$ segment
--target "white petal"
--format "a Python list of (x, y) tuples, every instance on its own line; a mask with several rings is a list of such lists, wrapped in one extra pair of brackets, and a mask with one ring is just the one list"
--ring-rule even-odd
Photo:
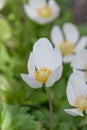
[(48, 3), (48, 5), (52, 12), (52, 15), (48, 18), (43, 19), (44, 23), (44, 24), (48, 23), (52, 21), (58, 17), (60, 13), (60, 8), (58, 4), (57, 4), (55, 0), (49, 0)]
[(46, 0), (29, 0), (30, 7), (31, 6), (35, 8), (39, 8), (46, 5), (46, 3), (47, 5)]
[(49, 17), (48, 21), (50, 22), (57, 18), (59, 16), (60, 12), (53, 12), (51, 17)]
[(87, 37), (85, 36), (81, 38), (77, 45), (75, 50), (76, 52), (79, 51), (83, 49), (85, 49), (85, 48), (87, 45)]
[(22, 79), (31, 87), (34, 88), (38, 88), (42, 87), (42, 84), (39, 82), (35, 80), (37, 79), (35, 79), (29, 75), (27, 74), (21, 74)]
[(53, 55), (50, 59), (50, 67), (53, 71), (56, 67), (57, 69), (61, 64), (62, 66), (62, 56), (58, 48), (54, 48), (53, 53)]
[(37, 19), (38, 23), (44, 24), (43, 25), (51, 22), (59, 16), (59, 13), (57, 12), (53, 12), (51, 16), (49, 18), (45, 18), (41, 19), (40, 16), (38, 21)]
[(51, 22), (52, 21), (56, 18), (57, 18), (58, 14), (59, 13), (55, 13), (53, 14), (52, 15), (52, 16), (48, 18), (43, 18), (39, 17), (39, 16), (34, 19), (34, 21), (35, 21), (40, 24), (43, 25), (44, 25)]
[(0, 9), (1, 11), (4, 6), (6, 2), (6, 0), (0, 0)]
[(36, 21), (37, 17), (38, 17), (37, 12), (36, 10), (31, 7), (27, 4), (25, 4), (24, 7), (24, 9), (28, 17), (30, 17), (32, 20)]
[(73, 59), (73, 54), (69, 56), (64, 56), (63, 58), (63, 62), (66, 63), (70, 63)]
[(27, 67), (28, 65), (28, 71), (30, 75), (34, 77), (35, 69), (34, 57), (33, 52), (31, 52), (29, 58), (28, 63)]
[(74, 45), (76, 43), (79, 37), (79, 32), (77, 28), (74, 24), (70, 23), (66, 23), (63, 25), (63, 29), (65, 36), (66, 40), (67, 40), (73, 43)]
[(33, 20), (39, 24), (42, 25), (44, 25), (52, 21), (52, 20), (47, 19), (49, 18), (42, 18), (38, 16), (38, 15), (37, 13), (37, 18), (36, 16)]
[(51, 39), (54, 45), (57, 47), (64, 41), (63, 36), (63, 35), (59, 26), (53, 26), (52, 30), (51, 31)]
[(69, 81), (66, 89), (67, 97), (67, 98), (70, 105), (75, 106), (75, 102), (76, 96), (73, 90), (73, 87), (71, 83)]
[[(69, 91), (72, 86), (72, 90), (75, 96), (76, 97), (84, 95), (87, 95), (87, 86), (85, 81), (83, 75), (82, 76), (79, 72), (79, 74), (74, 72), (75, 73), (72, 73), (69, 79), (68, 84), (67, 95), (69, 99), (70, 95), (69, 93), (71, 92)], [(69, 89), (69, 87), (70, 87), (70, 88)]]
[(59, 80), (62, 74), (63, 66), (61, 66), (59, 67), (52, 72), (46, 84), (46, 87), (50, 87), (53, 86), (54, 83), (58, 80)]
[(75, 56), (74, 56), (72, 61), (71, 66), (72, 67), (75, 69), (85, 69), (85, 68), (87, 65), (87, 50), (85, 48), (84, 50), (77, 52)]
[(83, 76), (84, 79), (87, 83), (87, 74), (82, 71), (81, 71), (74, 69), (73, 68), (73, 72), (77, 73)]
[(60, 8), (58, 4), (55, 0), (49, 0), (48, 5), (52, 10), (52, 13), (58, 13), (58, 16), (60, 12)]
[(38, 13), (36, 9), (27, 4), (25, 4), (24, 7), (24, 9), (28, 17), (32, 19), (33, 21), (38, 23), (42, 25), (43, 25), (49, 22), (47, 19), (40, 18), (38, 15)]
[(64, 109), (65, 112), (73, 116), (84, 116), (82, 112), (83, 111), (81, 111), (77, 109)]
[(45, 38), (41, 38), (34, 44), (33, 48), (35, 63), (36, 67), (38, 68), (45, 67), (49, 68), (50, 66), (50, 60), (53, 54), (53, 48), (49, 40)]

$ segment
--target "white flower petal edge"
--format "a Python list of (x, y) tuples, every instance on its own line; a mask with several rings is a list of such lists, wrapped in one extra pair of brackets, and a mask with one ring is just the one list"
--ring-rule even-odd
[(58, 48), (54, 48), (52, 58), (50, 60), (50, 67), (53, 71), (56, 67), (57, 69), (61, 64), (62, 66), (62, 56), (59, 49)]
[(68, 63), (72, 62), (72, 61), (74, 57), (75, 56), (71, 55), (69, 56), (64, 56), (63, 59), (64, 63)]
[(4, 6), (6, 2), (6, 0), (0, 0), (0, 9), (1, 11)]
[(21, 74), (22, 79), (31, 87), (34, 88), (41, 88), (42, 87), (42, 83), (39, 82), (35, 79), (29, 75), (27, 74)]
[(24, 9), (28, 17), (32, 19), (33, 21), (38, 23), (42, 25), (43, 25), (50, 22), (50, 20), (42, 18), (39, 17), (36, 9), (27, 4), (25, 4), (24, 7)]
[[(29, 0), (29, 5), (34, 8), (38, 8), (37, 9), (41, 7), (46, 5), (47, 4), (46, 0)], [(32, 13), (32, 12), (31, 11), (31, 13)]]
[[(68, 87), (67, 90), (67, 96), (70, 100), (70, 97), (73, 95), (70, 95), (70, 90), (72, 86), (72, 90), (75, 96), (76, 97), (84, 95), (87, 95), (87, 86), (85, 81), (83, 75), (82, 76), (79, 72), (79, 74), (74, 72), (74, 73), (71, 74), (69, 79), (67, 87)], [(74, 100), (73, 96), (72, 99), (73, 100)], [(69, 87), (70, 87), (70, 88), (69, 89)], [(70, 102), (71, 101), (69, 101), (69, 102)]]
[(77, 109), (64, 109), (65, 112), (73, 116), (83, 116), (82, 111), (81, 111)]
[(49, 0), (48, 2), (48, 6), (52, 9), (53, 15), (57, 14), (58, 16), (60, 13), (60, 8), (58, 4), (55, 0)]
[(73, 69), (73, 72), (76, 73), (77, 73), (83, 76), (84, 79), (87, 83), (87, 75), (82, 71), (78, 71), (80, 70)]
[(52, 57), (53, 53), (53, 48), (51, 44), (48, 39), (44, 38), (40, 38), (34, 45), (33, 50), (34, 56), (35, 64), (37, 68), (40, 68), (46, 66), (44, 67), (50, 68), (50, 57)]
[[(76, 105), (76, 101), (79, 97), (86, 96), (87, 94), (87, 85), (84, 79), (84, 76), (82, 74), (75, 72), (71, 74), (69, 79), (66, 91), (67, 97), (69, 104), (75, 107), (78, 105)], [(83, 113), (84, 108), (83, 110), (79, 110), (78, 106), (77, 108), (73, 109), (65, 109), (64, 111), (68, 113), (69, 114), (73, 115), (74, 116), (78, 116), (79, 115), (83, 116), (82, 111)]]
[(34, 21), (41, 25), (47, 24), (48, 23), (52, 21), (53, 19), (52, 18), (48, 19), (47, 17), (47, 19), (43, 18), (41, 18), (37, 15), (36, 19), (35, 17), (34, 20)]
[(76, 46), (75, 51), (77, 52), (83, 49), (85, 49), (85, 48), (87, 45), (87, 36), (83, 36), (85, 37), (82, 37)]
[(29, 16), (32, 20), (36, 21), (36, 19), (38, 16), (37, 11), (29, 5), (28, 4), (24, 4), (24, 9), (28, 17)]
[(80, 51), (76, 53), (76, 54), (73, 59), (71, 63), (71, 67), (75, 69), (85, 69), (85, 68), (87, 65), (87, 49), (84, 49)]
[(29, 74), (34, 77), (35, 72), (35, 68), (34, 57), (33, 52), (31, 52), (29, 58), (27, 66)]
[(54, 46), (58, 47), (64, 40), (62, 32), (59, 26), (56, 25), (52, 27), (51, 34), (51, 39), (54, 45)]
[(73, 89), (72, 85), (69, 81), (66, 89), (67, 97), (67, 98), (70, 105), (74, 106), (75, 104), (75, 100), (76, 96), (73, 90)]
[(58, 80), (59, 80), (62, 74), (63, 66), (61, 66), (57, 68), (53, 71), (48, 79), (47, 84), (46, 82), (46, 87), (50, 87)]
[(68, 42), (69, 41), (72, 42), (73, 44), (77, 44), (76, 43), (79, 37), (79, 32), (77, 28), (74, 24), (70, 23), (65, 23), (63, 26), (63, 30), (66, 38)]

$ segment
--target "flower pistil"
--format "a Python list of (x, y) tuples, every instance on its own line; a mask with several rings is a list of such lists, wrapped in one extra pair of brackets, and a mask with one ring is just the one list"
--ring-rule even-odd
[(43, 18), (49, 18), (52, 14), (52, 13), (51, 9), (47, 6), (44, 6), (39, 9), (38, 10), (38, 15)]
[(87, 110), (87, 95), (81, 95), (83, 96), (78, 96), (75, 101), (75, 105), (79, 110), (83, 111)]
[(62, 55), (67, 56), (73, 53), (74, 53), (75, 46), (74, 45), (74, 44), (68, 41), (63, 41), (65, 42), (61, 43), (59, 47), (62, 54)]
[(46, 83), (51, 73), (51, 70), (48, 68), (44, 67), (40, 69), (35, 71), (35, 74), (36, 80), (42, 83)]

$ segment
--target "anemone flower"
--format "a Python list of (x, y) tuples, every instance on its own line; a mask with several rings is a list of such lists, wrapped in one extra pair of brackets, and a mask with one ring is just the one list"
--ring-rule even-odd
[(70, 109), (65, 109), (65, 113), (66, 111), (67, 113), (72, 115), (75, 116), (83, 116), (83, 111), (87, 112), (87, 85), (84, 79), (84, 76), (81, 75), (75, 72), (73, 73), (72, 73), (69, 79), (66, 91), (69, 104), (75, 107), (76, 108)]
[(60, 79), (62, 72), (62, 57), (60, 52), (57, 48), (53, 48), (51, 44), (48, 39), (44, 38), (40, 38), (34, 45), (33, 47), (33, 51), (30, 54), (28, 62), (28, 70), (29, 74), (21, 74), (21, 76), (26, 83), (33, 88), (38, 88), (42, 87), (42, 86), (44, 83), (46, 87), (49, 87), (53, 85), (56, 81)]
[(85, 80), (87, 81), (87, 49), (82, 49), (84, 50), (80, 51), (77, 53), (76, 54), (73, 59), (71, 63), (71, 67), (73, 68), (73, 71), (75, 71), (83, 75), (84, 75)]
[(0, 9), (1, 11), (4, 6), (6, 2), (6, 0), (0, 0)]
[(58, 4), (57, 4), (55, 0), (48, 0), (48, 2), (45, 0), (29, 0), (29, 3), (24, 5), (24, 9), (26, 13), (29, 17), (31, 19), (39, 24), (43, 25), (48, 23), (52, 21), (59, 16), (60, 12), (60, 8)]
[(79, 38), (79, 32), (77, 28), (74, 24), (70, 23), (66, 23), (63, 25), (62, 32), (61, 29), (59, 26), (55, 25), (55, 27), (54, 25), (51, 31), (51, 38), (54, 45), (55, 46), (59, 48), (62, 54), (63, 58), (63, 62), (66, 63), (70, 63), (72, 60), (75, 53), (81, 50), (86, 47), (87, 43), (87, 36), (82, 36), (84, 37)]

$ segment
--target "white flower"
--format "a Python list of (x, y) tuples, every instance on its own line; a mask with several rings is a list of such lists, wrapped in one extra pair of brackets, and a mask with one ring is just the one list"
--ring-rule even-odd
[(69, 104), (75, 107), (76, 108), (70, 109), (65, 109), (64, 111), (68, 113), (69, 114), (70, 114), (74, 116), (83, 116), (83, 112), (84, 110), (87, 114), (87, 85), (85, 81), (83, 76), (77, 73), (73, 73), (73, 75), (72, 73), (69, 79), (66, 92), (67, 92), (67, 96)]
[(76, 53), (76, 54), (73, 59), (71, 63), (71, 67), (73, 67), (73, 71), (75, 71), (83, 75), (84, 75), (86, 82), (87, 80), (87, 49), (84, 49), (80, 51)]
[(43, 25), (48, 23), (52, 21), (59, 16), (60, 12), (60, 8), (58, 4), (57, 4), (55, 0), (49, 0), (47, 4), (47, 1), (45, 0), (29, 0), (29, 3), (24, 5), (24, 9), (27, 15), (34, 21), (38, 23)]
[(1, 11), (4, 6), (6, 2), (6, 0), (0, 0), (0, 9)]
[(70, 23), (66, 23), (63, 25), (62, 32), (61, 29), (59, 26), (55, 25), (55, 27), (54, 25), (51, 31), (51, 38), (54, 45), (55, 46), (59, 48), (61, 52), (63, 57), (63, 61), (66, 63), (67, 63), (71, 62), (75, 53), (81, 50), (86, 47), (87, 43), (87, 36), (84, 36), (79, 39), (79, 32), (77, 28), (74, 24)]
[(57, 48), (52, 49), (54, 48), (52, 46), (48, 39), (44, 38), (39, 39), (35, 44), (34, 43), (33, 50), (30, 55), (28, 62), (28, 70), (29, 74), (21, 74), (21, 76), (25, 82), (33, 88), (38, 88), (42, 87), (43, 83), (48, 87), (52, 86), (56, 81), (60, 79), (62, 72), (63, 67), (62, 66), (62, 57), (60, 51), (59, 52)]

